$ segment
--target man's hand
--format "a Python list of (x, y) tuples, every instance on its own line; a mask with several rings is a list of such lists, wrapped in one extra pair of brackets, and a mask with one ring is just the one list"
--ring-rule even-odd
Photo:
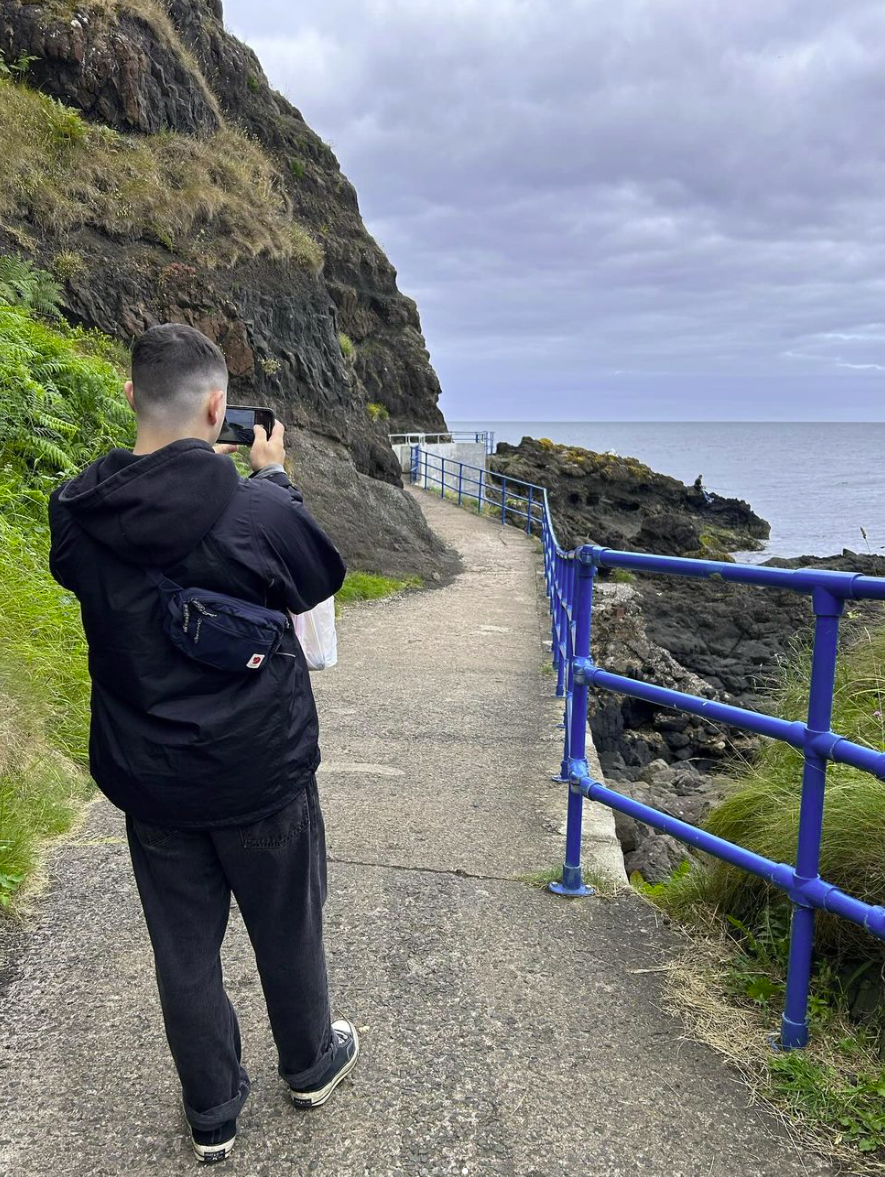
[(272, 432), (268, 438), (263, 426), (256, 424), (254, 428), (255, 439), (250, 451), (250, 465), (255, 472), (270, 464), (285, 465), (284, 428), (283, 422), (276, 420)]
[(215, 444), (213, 448), (216, 454), (233, 454), (238, 452), (238, 446), (234, 444), (220, 443), (222, 444)]

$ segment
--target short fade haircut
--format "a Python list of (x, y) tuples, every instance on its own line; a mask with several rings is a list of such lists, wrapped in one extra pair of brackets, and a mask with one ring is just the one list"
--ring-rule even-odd
[(180, 421), (190, 419), (199, 409), (203, 398), (212, 391), (227, 389), (229, 376), (225, 358), (219, 347), (196, 328), (184, 324), (168, 323), (148, 329), (135, 341), (131, 356), (131, 374), (135, 406), (138, 412), (155, 419), (165, 417)]

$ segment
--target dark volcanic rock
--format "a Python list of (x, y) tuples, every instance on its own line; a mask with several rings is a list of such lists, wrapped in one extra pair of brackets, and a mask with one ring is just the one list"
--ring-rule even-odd
[[(657, 708), (643, 701), (603, 691), (591, 692), (589, 720), (604, 771), (614, 779), (636, 780), (662, 777), (672, 768), (696, 773), (716, 773), (734, 756), (751, 757), (757, 745), (755, 738), (733, 729), (673, 710)], [(648, 631), (648, 619), (635, 585), (601, 583), (594, 595), (592, 655), (597, 664), (612, 672), (705, 698), (726, 698), (724, 692), (717, 690), (652, 639)], [(663, 782), (669, 785), (681, 778), (674, 772)]]
[[(712, 581), (664, 577), (640, 577), (635, 584), (649, 641), (667, 650), (681, 665), (697, 674), (718, 692), (745, 706), (764, 707), (768, 693), (776, 683), (782, 663), (812, 638), (813, 616), (810, 598), (804, 594)], [(780, 567), (812, 567), (836, 569), (873, 576), (885, 576), (885, 558), (845, 551), (839, 557), (802, 557), (790, 560), (770, 559), (765, 565)], [(843, 642), (852, 641), (860, 626), (883, 624), (885, 606), (879, 602), (850, 602), (840, 628)]]
[(295, 432), (290, 450), (294, 476), (302, 488), (310, 510), (320, 519), (341, 551), (347, 554), (352, 566), (396, 576), (418, 575), (427, 580), (447, 580), (460, 566), (459, 562), (428, 527), (417, 503), (405, 492), (387, 483), (359, 473), (354, 467), (345, 448), (308, 432)]
[(585, 542), (618, 549), (674, 555), (728, 559), (728, 551), (757, 549), (769, 534), (769, 524), (756, 515), (745, 502), (708, 493), (696, 485), (689, 487), (675, 479), (655, 472), (635, 459), (597, 453), (580, 448), (558, 445), (546, 440), (524, 438), (518, 447), (500, 443), (491, 464), (497, 472), (546, 487), (559, 538), (567, 549)]
[(150, 19), (122, 6), (114, 15), (87, 4), (71, 7), (65, 21), (50, 4), (4, 0), (0, 5), (0, 47), (10, 62), (23, 53), (34, 58), (29, 71), (30, 83), (83, 112), (86, 116), (118, 130), (153, 133), (167, 128), (207, 134), (220, 126), (219, 103), (186, 56), (171, 24)]

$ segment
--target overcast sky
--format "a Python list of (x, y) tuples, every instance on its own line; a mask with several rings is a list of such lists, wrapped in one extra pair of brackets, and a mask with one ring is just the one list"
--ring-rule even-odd
[(276, 0), (226, 0), (226, 24), (256, 50), (273, 85), (288, 96), (335, 152), (358, 192), (365, 222), (398, 270), (401, 289), (416, 299), (449, 420), (885, 419), (885, 6), (878, 0)]

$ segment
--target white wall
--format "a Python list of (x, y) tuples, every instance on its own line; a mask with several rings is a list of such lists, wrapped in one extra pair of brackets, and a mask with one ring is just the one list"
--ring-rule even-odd
[[(423, 444), (421, 448), (427, 453), (455, 462), (461, 462), (487, 470), (487, 456), (484, 443), (464, 442)], [(411, 458), (411, 445), (393, 445), (404, 474), (408, 477)], [(479, 477), (474, 473), (472, 477)], [(446, 471), (448, 479), (448, 466)]]

